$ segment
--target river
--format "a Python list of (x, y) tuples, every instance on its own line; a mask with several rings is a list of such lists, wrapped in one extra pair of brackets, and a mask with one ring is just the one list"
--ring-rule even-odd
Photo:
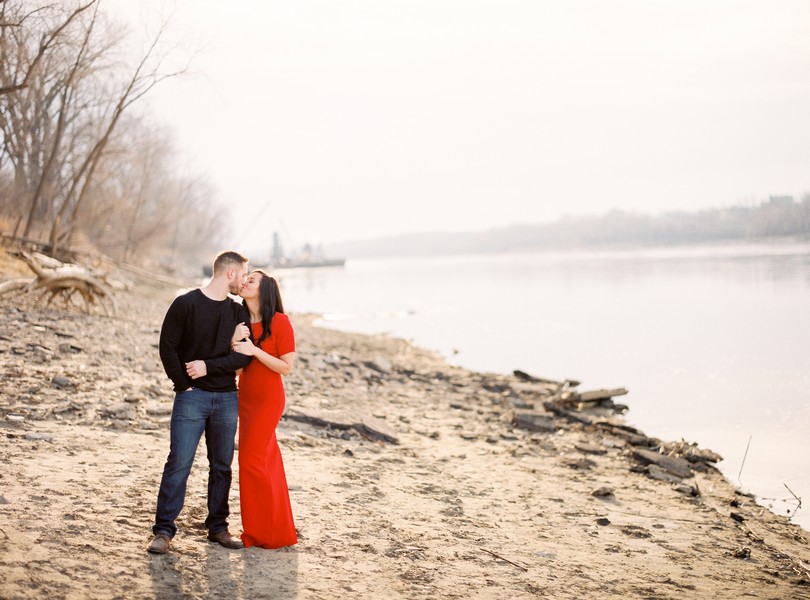
[[(390, 334), (440, 352), (452, 363), (474, 370), (508, 373), (517, 368), (541, 377), (581, 380), (580, 390), (625, 386), (630, 394), (616, 399), (631, 406), (625, 419), (648, 434), (666, 440), (685, 439), (722, 454), (721, 470), (733, 483), (757, 496), (759, 502), (810, 530), (810, 331), (810, 243), (786, 242), (578, 252), (507, 254), (347, 261), (344, 268), (278, 270), (287, 310), (321, 313), (324, 326), (350, 331)], [(806, 502), (797, 512), (794, 494)]]

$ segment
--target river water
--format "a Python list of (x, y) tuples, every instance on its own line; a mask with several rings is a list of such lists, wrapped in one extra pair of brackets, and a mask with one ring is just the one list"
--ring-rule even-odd
[[(278, 270), (286, 308), (293, 312), (320, 312), (325, 326), (348, 331), (392, 334), (443, 354), (451, 363), (475, 370), (508, 373), (517, 368), (550, 379), (581, 380), (580, 390), (625, 387), (630, 393), (616, 400), (630, 405), (627, 422), (664, 441), (685, 439), (722, 454), (720, 469), (739, 488), (756, 494), (759, 502), (810, 530), (810, 244), (794, 242), (585, 252), (511, 254), (347, 261), (345, 268)], [(793, 494), (805, 500), (799, 511)]]

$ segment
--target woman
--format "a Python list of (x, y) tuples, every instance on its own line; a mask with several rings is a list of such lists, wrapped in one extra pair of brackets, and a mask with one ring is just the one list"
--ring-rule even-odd
[[(241, 538), (246, 547), (280, 548), (298, 543), (282, 459), (276, 436), (276, 429), (285, 406), (285, 393), (282, 378), (292, 371), (295, 354), (294, 332), (288, 316), (284, 312), (278, 285), (275, 279), (259, 269), (248, 275), (239, 292), (250, 314), (250, 328), (255, 345), (250, 339), (233, 342), (233, 351), (255, 357), (241, 373), (238, 386), (240, 499), (243, 530)], [(247, 327), (243, 324), (236, 328), (234, 339), (247, 338)]]

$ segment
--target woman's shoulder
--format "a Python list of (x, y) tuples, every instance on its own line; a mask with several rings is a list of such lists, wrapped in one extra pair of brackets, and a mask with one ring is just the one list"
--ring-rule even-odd
[(287, 314), (279, 312), (276, 312), (273, 316), (272, 322), (278, 322), (291, 323), (289, 316)]
[(291, 320), (287, 314), (277, 312), (274, 316), (272, 322), (271, 326), (274, 331), (284, 331), (288, 333), (288, 334), (292, 334), (294, 330)]

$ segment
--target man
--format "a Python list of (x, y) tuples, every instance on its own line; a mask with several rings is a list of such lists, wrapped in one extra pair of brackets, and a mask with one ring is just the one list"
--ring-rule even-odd
[(168, 551), (171, 540), (177, 532), (175, 521), (184, 504), (187, 482), (201, 435), (205, 432), (209, 468), (208, 489), (208, 515), (205, 521), (209, 540), (228, 548), (243, 548), (243, 542), (229, 533), (227, 519), (230, 514), (228, 500), (232, 474), (231, 470), (238, 413), (235, 371), (250, 364), (251, 357), (231, 351), (231, 343), (237, 324), (250, 322), (246, 309), (227, 295), (237, 294), (246, 275), (248, 259), (236, 252), (227, 251), (219, 254), (213, 263), (213, 277), (207, 285), (179, 296), (173, 301), (165, 316), (160, 333), (159, 352), (165, 371), (174, 384), (175, 396), (171, 418), (170, 449), (160, 485), (152, 540), (147, 548), (148, 552), (162, 554)]

